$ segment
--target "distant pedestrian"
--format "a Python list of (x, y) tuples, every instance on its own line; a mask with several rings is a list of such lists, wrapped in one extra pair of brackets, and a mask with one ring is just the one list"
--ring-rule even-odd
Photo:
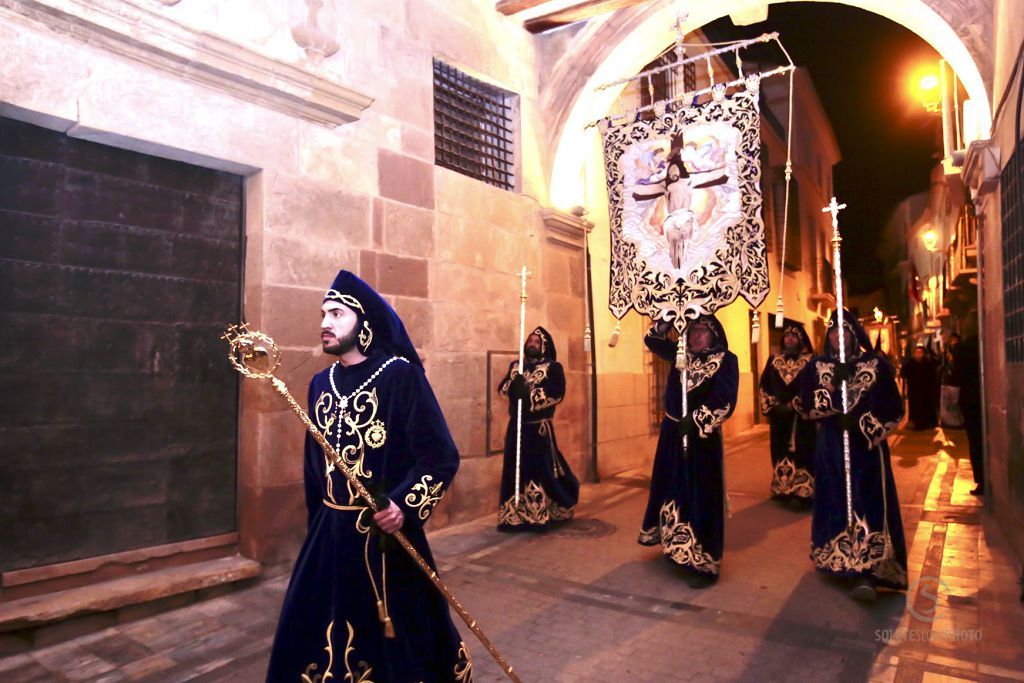
[(923, 344), (918, 344), (914, 349), (910, 358), (905, 360), (900, 370), (900, 376), (907, 382), (908, 411), (913, 430), (933, 429), (937, 426), (938, 416), (939, 381), (938, 366), (934, 358), (929, 357)]
[(969, 447), (969, 455), (976, 487), (971, 493), (979, 496), (985, 493), (985, 473), (983, 452), (984, 446), (982, 423), (982, 413), (983, 405), (981, 391), (980, 350), (979, 338), (975, 333), (966, 337), (956, 353), (957, 371), (960, 380), (959, 395), (959, 405), (963, 420)]

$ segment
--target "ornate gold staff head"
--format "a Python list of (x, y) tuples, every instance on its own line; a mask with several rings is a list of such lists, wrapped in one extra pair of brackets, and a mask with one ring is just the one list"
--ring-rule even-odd
[(235, 369), (243, 375), (250, 378), (265, 379), (274, 377), (274, 373), (281, 364), (281, 354), (277, 345), (270, 336), (259, 331), (251, 331), (246, 323), (241, 324), (228, 326), (225, 333), (221, 338), (228, 342), (230, 347), (228, 358)]

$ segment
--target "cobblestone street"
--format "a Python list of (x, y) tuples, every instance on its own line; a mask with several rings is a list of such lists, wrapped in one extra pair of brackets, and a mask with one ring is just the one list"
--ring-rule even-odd
[[(969, 493), (973, 484), (962, 431), (899, 432), (893, 439), (893, 462), (909, 544), (911, 592), (881, 594), (877, 603), (866, 607), (850, 601), (843, 586), (815, 573), (808, 558), (810, 513), (793, 511), (770, 500), (766, 430), (757, 429), (726, 443), (727, 485), (731, 506), (721, 580), (707, 589), (695, 589), (653, 550), (635, 543), (646, 495), (646, 473), (633, 472), (584, 488), (576, 521), (542, 535), (497, 534), (491, 517), (443, 530), (431, 537), (444, 579), (526, 681), (1024, 681), (1024, 607), (1019, 603), (1020, 571), (994, 523)], [(2, 681), (262, 681), (274, 626), (288, 577), (281, 576), (245, 590), (0, 661)], [(463, 626), (462, 631), (473, 652), (477, 681), (503, 681), (496, 666)]]

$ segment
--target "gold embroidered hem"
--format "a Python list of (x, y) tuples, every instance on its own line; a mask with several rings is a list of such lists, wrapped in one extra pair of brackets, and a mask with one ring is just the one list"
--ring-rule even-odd
[(541, 485), (531, 480), (526, 485), (519, 498), (519, 505), (516, 507), (514, 495), (502, 503), (499, 509), (498, 523), (502, 525), (517, 526), (522, 524), (539, 525), (571, 519), (574, 513), (575, 506), (569, 507), (560, 506), (548, 496)]
[(473, 679), (473, 670), (472, 658), (464, 641), (461, 641), (458, 653), (458, 660), (453, 669), (455, 680), (459, 683), (472, 683)]
[[(662, 505), (660, 512), (660, 522), (656, 539), (662, 545), (662, 552), (677, 564), (689, 567), (700, 572), (718, 575), (720, 568), (720, 560), (716, 560), (710, 553), (704, 551), (689, 521), (681, 520), (676, 501), (670, 500)], [(642, 539), (645, 532), (641, 532)]]
[(855, 513), (853, 527), (845, 529), (821, 547), (812, 547), (811, 557), (817, 569), (840, 574), (860, 574), (868, 572), (877, 579), (896, 586), (906, 587), (907, 583), (906, 569), (892, 558), (892, 543), (886, 531), (871, 531), (866, 521)]
[(774, 466), (771, 490), (773, 495), (795, 496), (801, 498), (812, 498), (814, 490), (814, 479), (808, 470), (796, 467), (795, 463), (789, 458), (783, 458)]
[(334, 622), (332, 621), (327, 627), (325, 636), (327, 644), (324, 650), (328, 655), (328, 661), (323, 673), (319, 674), (315, 673), (319, 665), (315, 662), (308, 664), (304, 672), (300, 674), (300, 679), (301, 683), (324, 683), (333, 678), (333, 673), (330, 671), (333, 666), (334, 653), (331, 638)]

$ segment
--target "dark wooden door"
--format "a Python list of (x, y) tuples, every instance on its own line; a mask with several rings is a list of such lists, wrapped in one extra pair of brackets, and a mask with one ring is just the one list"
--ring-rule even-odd
[(242, 183), (237, 176), (74, 139), (52, 131), (0, 118), (0, 570), (18, 569), (224, 533), (236, 529), (237, 378), (226, 362), (221, 333), (224, 323), (239, 319), (242, 252)]

